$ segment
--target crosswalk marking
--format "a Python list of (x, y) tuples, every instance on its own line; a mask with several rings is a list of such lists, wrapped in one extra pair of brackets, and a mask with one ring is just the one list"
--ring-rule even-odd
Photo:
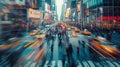
[(49, 64), (49, 61), (46, 61), (44, 67), (52, 66), (51, 65), (51, 63), (49, 66), (48, 62)]
[(52, 61), (52, 66), (54, 67), (55, 66), (55, 62), (57, 61)]
[(58, 60), (58, 64), (57, 62), (58, 66), (59, 67), (64, 67), (61, 65), (63, 65), (61, 60)]
[(95, 62), (96, 65), (100, 67), (101, 67), (103, 66), (99, 63), (101, 62)]
[(84, 67), (89, 67), (88, 63), (85, 61), (81, 62), (83, 63)]
[(88, 63), (89, 63), (91, 67), (95, 67), (94, 63), (93, 62), (89, 60)]
[(31, 65), (32, 61), (30, 61), (23, 66), (25, 67), (29, 67)]
[(111, 67), (115, 67), (110, 61), (106, 61)]
[[(42, 67), (46, 67), (50, 66), (51, 67), (56, 67), (54, 66), (59, 67), (63, 67), (63, 63), (62, 60), (58, 60), (56, 61), (54, 60), (50, 61), (50, 64), (48, 59), (45, 63), (46, 64)], [(90, 60), (79, 62), (81, 61), (77, 60), (77, 67), (84, 67), (82, 66), (87, 67), (91, 66), (89, 67), (95, 67), (94, 63), (92, 63), (94, 62)], [(112, 61), (106, 60), (105, 61), (107, 64), (102, 65), (105, 67), (109, 67), (107, 66), (112, 67), (120, 67), (120, 66), (119, 62)], [(29, 61), (23, 66), (26, 67), (35, 67), (37, 63), (38, 62)], [(96, 65), (100, 67), (101, 67), (103, 66), (99, 63), (101, 62), (95, 62)], [(69, 62), (65, 61), (65, 66), (66, 67), (66, 64)], [(7, 63), (6, 61), (5, 65)], [(14, 65), (14, 67), (15, 67), (15, 66)]]
[(48, 66), (48, 62), (50, 61), (46, 61), (44, 67), (47, 67)]
[[(89, 60), (88, 61), (82, 61), (82, 63), (79, 60), (77, 61), (77, 67), (83, 67), (84, 64), (84, 67), (89, 67), (90, 66), (90, 67), (95, 67), (94, 63), (92, 61)], [(51, 61), (51, 64), (48, 64), (49, 61), (46, 61), (44, 67), (48, 67), (48, 66), (54, 67), (57, 64), (57, 67), (63, 67), (63, 63), (62, 63), (62, 60), (58, 60), (58, 61)], [(110, 61), (106, 61), (109, 64), (109, 66), (111, 66), (111, 67), (115, 67), (115, 65), (116, 65), (116, 67), (120, 67), (120, 65), (117, 62), (113, 62), (111, 63)], [(96, 65), (100, 67), (102, 67), (102, 65), (99, 62), (95, 62)], [(65, 67), (66, 67), (66, 65), (69, 62), (65, 61)], [(103, 66), (107, 67), (108, 65), (103, 65)], [(89, 62), (89, 65), (88, 65)], [(114, 64), (111, 64), (114, 63)], [(82, 64), (83, 63), (83, 65)], [(114, 65), (114, 64), (116, 64)]]
[(112, 62), (118, 67), (120, 67), (120, 65), (116, 62)]
[[(43, 67), (49, 67), (47, 66), (54, 67), (63, 67), (63, 63), (62, 60), (58, 60), (58, 61), (53, 60), (51, 61), (47, 60), (44, 65)], [(94, 61), (89, 60), (80, 62), (78, 59), (76, 65), (77, 63), (77, 67), (84, 67), (82, 66), (87, 67), (91, 66), (89, 67), (95, 67), (94, 63), (92, 62)], [(118, 62), (112, 61), (112, 62), (108, 60), (104, 61), (108, 63), (109, 64), (104, 64), (103, 66), (105, 67), (109, 67), (107, 66), (112, 67), (120, 67), (120, 64)], [(29, 61), (23, 66), (26, 67), (35, 67), (37, 63), (38, 62)], [(101, 66), (100, 62), (95, 62), (96, 65), (100, 67), (102, 67), (102, 64)], [(64, 66), (66, 67), (66, 64), (69, 62), (65, 61), (65, 65)], [(16, 65), (12, 67), (18, 66)], [(5, 65), (7, 63), (6, 61)], [(50, 63), (49, 64), (49, 62), (50, 62)]]
[(78, 64), (78, 67), (82, 67), (82, 64), (78, 61), (77, 60)]
[(49, 61), (46, 61), (45, 65), (44, 66), (44, 67), (48, 67), (49, 66), (54, 67), (55, 66), (55, 62), (57, 61), (53, 61), (49, 64), (48, 65)]
[(35, 62), (34, 62), (29, 66), (31, 67), (35, 67), (37, 63)]

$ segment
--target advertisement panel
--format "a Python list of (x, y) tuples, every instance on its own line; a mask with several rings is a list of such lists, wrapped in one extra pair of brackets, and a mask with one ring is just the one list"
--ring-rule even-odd
[(66, 17), (67, 19), (70, 15), (70, 8), (67, 8), (66, 13)]
[(40, 11), (29, 8), (28, 11), (28, 18), (40, 18)]
[(79, 1), (77, 4), (77, 12), (80, 12), (81, 5)]

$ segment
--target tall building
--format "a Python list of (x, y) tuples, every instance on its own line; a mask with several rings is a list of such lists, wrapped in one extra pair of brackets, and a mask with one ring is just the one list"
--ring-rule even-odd
[(26, 17), (26, 13), (24, 12), (26, 12), (25, 7), (25, 0), (3, 0), (1, 1), (0, 2), (0, 7), (5, 7), (0, 9), (0, 14), (2, 11), (2, 14), (4, 15), (0, 16), (1, 21), (0, 19), (0, 40), (2, 38), (3, 39), (7, 38), (8, 39), (11, 35), (15, 34), (14, 35), (18, 34), (16, 32), (22, 33), (18, 31), (21, 29), (23, 29), (22, 31), (24, 31), (23, 26), (25, 25), (23, 24), (27, 21), (25, 21)]
[(77, 2), (76, 0), (72, 0), (71, 3), (71, 8), (70, 6), (71, 10), (70, 15), (70, 19), (73, 21), (77, 20), (77, 17), (76, 19), (77, 15), (76, 8), (77, 4), (76, 6)]
[(84, 22), (89, 22), (93, 24), (95, 24), (99, 26), (102, 26), (108, 28), (115, 27), (116, 24), (117, 26), (120, 22), (120, 12), (119, 14), (120, 8), (120, 3), (119, 5), (120, 1), (120, 0), (117, 1), (113, 0), (82, 0), (82, 3), (84, 8), (81, 10), (84, 10), (83, 15), (84, 13), (83, 20), (84, 18)]
[(38, 7), (41, 9), (39, 10), (44, 10), (44, 6), (45, 0), (38, 0)]
[[(64, 8), (67, 9), (65, 11), (66, 15), (67, 15), (69, 15), (65, 17), (67, 21), (68, 20), (75, 20), (76, 12), (76, 4), (77, 0), (65, 0), (64, 2), (63, 6), (63, 10), (64, 12)], [(64, 7), (65, 5), (64, 4), (66, 4), (66, 6), (67, 7)], [(69, 8), (69, 12), (68, 10)], [(64, 13), (63, 15), (65, 15)], [(69, 13), (70, 14), (68, 14), (68, 13)], [(68, 16), (69, 16), (69, 17), (68, 18)], [(62, 18), (63, 18), (63, 17), (62, 16)]]
[(66, 7), (66, 2), (64, 2), (63, 6), (62, 4), (62, 9), (61, 20), (64, 21), (65, 19)]
[(56, 5), (55, 0), (51, 0), (51, 6), (52, 16), (52, 20), (56, 20), (57, 16), (57, 11), (56, 7), (57, 9)]

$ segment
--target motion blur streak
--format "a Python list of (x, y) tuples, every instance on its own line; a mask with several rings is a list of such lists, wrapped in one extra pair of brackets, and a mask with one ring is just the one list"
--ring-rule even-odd
[(35, 57), (34, 56), (34, 61), (38, 60), (42, 53), (43, 53), (44, 49), (43, 49), (39, 50), (39, 51)]
[(102, 57), (105, 58), (107, 58), (105, 56), (101, 54), (101, 53), (91, 46), (88, 45), (88, 47), (89, 47)]
[(34, 51), (27, 57), (28, 61), (35, 53), (35, 51)]

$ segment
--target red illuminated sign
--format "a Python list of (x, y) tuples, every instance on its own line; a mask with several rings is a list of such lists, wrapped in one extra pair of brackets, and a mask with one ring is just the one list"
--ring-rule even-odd
[(99, 15), (98, 20), (104, 19), (102, 20), (120, 20), (120, 16), (106, 16), (100, 17)]

